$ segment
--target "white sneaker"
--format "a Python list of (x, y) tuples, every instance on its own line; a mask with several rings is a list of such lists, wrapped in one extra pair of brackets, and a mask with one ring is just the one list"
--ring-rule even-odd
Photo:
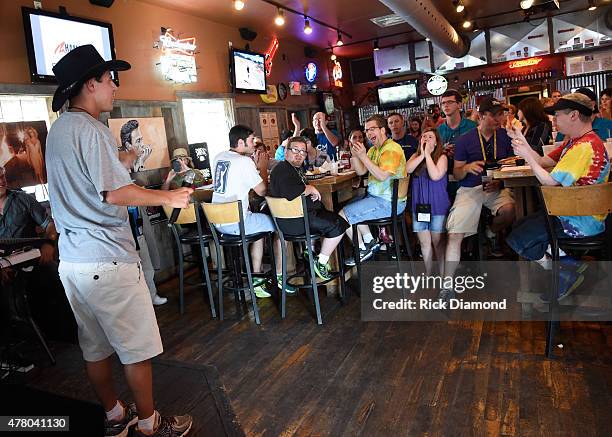
[(167, 303), (167, 298), (163, 297), (160, 296), (156, 294), (152, 299), (152, 301), (153, 305), (157, 306), (162, 305)]

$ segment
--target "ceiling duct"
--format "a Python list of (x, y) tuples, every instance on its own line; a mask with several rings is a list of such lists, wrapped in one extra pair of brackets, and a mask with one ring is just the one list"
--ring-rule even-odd
[(464, 56), (469, 52), (470, 44), (469, 38), (462, 37), (448, 21), (438, 10), (431, 0), (378, 0), (399, 16), (400, 16), (417, 31), (422, 35), (429, 38), (434, 45), (453, 58), (460, 58)]

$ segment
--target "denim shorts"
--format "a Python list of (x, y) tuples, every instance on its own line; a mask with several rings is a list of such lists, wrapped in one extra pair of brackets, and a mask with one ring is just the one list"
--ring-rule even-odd
[(417, 221), (417, 216), (413, 212), (412, 217), (412, 222), (413, 232), (419, 232), (428, 231), (438, 233), (446, 233), (446, 215), (431, 215), (431, 222), (421, 222)]
[[(550, 239), (547, 229), (545, 213), (541, 211), (523, 218), (516, 223), (511, 233), (507, 236), (506, 241), (509, 246), (520, 256), (531, 261), (539, 260), (543, 258), (550, 243)], [(553, 217), (554, 233), (560, 237), (567, 237), (564, 232), (561, 224), (557, 217)]]
[[(249, 211), (244, 216), (244, 223), (245, 235), (249, 235), (264, 232), (275, 232), (275, 226), (272, 217), (268, 215), (260, 213), (253, 213)], [(238, 223), (232, 224), (216, 225), (217, 229), (224, 234), (236, 235), (240, 235), (240, 231)]]
[[(390, 217), (392, 213), (392, 209), (391, 202), (385, 199), (368, 194), (363, 198), (354, 200), (354, 201), (346, 205), (343, 210), (349, 224), (356, 224), (364, 221)], [(397, 210), (398, 214), (403, 212), (406, 206), (405, 200), (398, 203)]]

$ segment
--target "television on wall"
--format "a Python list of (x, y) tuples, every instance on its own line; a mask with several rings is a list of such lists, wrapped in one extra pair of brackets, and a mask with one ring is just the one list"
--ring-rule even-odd
[(266, 87), (265, 60), (265, 56), (259, 53), (236, 49), (230, 50), (230, 73), (234, 92), (249, 93), (255, 93), (264, 94), (267, 92)]
[[(115, 59), (112, 24), (70, 16), (52, 12), (22, 7), (23, 23), (31, 77), (31, 82), (56, 83), (52, 68), (63, 56), (76, 47), (91, 43), (105, 60)], [(113, 79), (118, 80), (116, 71)]]
[(387, 84), (380, 85), (377, 89), (378, 99), (378, 105), (379, 111), (383, 111), (418, 106), (419, 102), (417, 80), (409, 80)]

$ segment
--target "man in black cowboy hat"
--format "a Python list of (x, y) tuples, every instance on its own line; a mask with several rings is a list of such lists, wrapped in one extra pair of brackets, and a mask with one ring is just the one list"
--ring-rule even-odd
[[(130, 228), (126, 206), (149, 206), (166, 205), (177, 208), (187, 207), (191, 188), (182, 188), (172, 191), (156, 191), (144, 189), (133, 184), (128, 173), (119, 160), (115, 139), (108, 128), (98, 120), (100, 113), (112, 110), (116, 87), (110, 71), (130, 69), (130, 64), (121, 60), (104, 61), (91, 44), (72, 49), (53, 69), (59, 85), (53, 99), (52, 109), (57, 112), (68, 99), (69, 107), (52, 125), (47, 138), (47, 165), (50, 201), (59, 234), (60, 276), (79, 328), (79, 339), (89, 378), (106, 412), (106, 435), (127, 436), (128, 428), (138, 422), (135, 435), (183, 436), (191, 429), (192, 419), (188, 416), (161, 417), (154, 408), (150, 359), (163, 351), (155, 315)], [(136, 406), (126, 406), (119, 401), (112, 379), (112, 356), (116, 352), (124, 366), (126, 379), (135, 399)]]

